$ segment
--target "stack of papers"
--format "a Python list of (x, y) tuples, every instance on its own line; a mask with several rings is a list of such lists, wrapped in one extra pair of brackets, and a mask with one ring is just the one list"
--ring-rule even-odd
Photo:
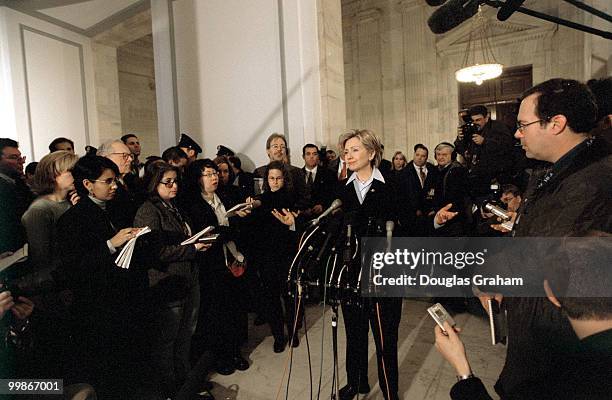
[(241, 203), (236, 205), (226, 212), (225, 217), (227, 218), (235, 216), (238, 211), (242, 211), (247, 210), (252, 208), (252, 203)]
[(127, 269), (129, 268), (134, 250), (135, 245), (137, 238), (147, 233), (151, 232), (151, 229), (147, 226), (148, 227), (141, 228), (139, 232), (137, 233), (135, 237), (128, 241), (128, 243), (124, 246), (119, 255), (115, 261), (116, 265), (122, 268)]
[(17, 250), (9, 256), (0, 259), (0, 272), (17, 263), (26, 260), (28, 256), (28, 244), (26, 243), (23, 247)]
[(200, 238), (201, 237), (208, 234), (213, 230), (214, 230), (214, 226), (209, 226), (204, 229), (191, 237), (182, 242), (181, 245), (187, 245), (197, 243)]

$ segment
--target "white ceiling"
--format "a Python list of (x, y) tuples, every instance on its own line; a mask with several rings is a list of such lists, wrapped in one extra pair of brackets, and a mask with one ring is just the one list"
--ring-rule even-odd
[(86, 30), (106, 19), (138, 2), (140, 0), (91, 0), (80, 3), (37, 10), (39, 12), (77, 27)]

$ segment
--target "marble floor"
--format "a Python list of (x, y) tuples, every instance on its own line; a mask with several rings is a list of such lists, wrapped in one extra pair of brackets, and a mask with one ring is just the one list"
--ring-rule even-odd
[[(331, 332), (331, 309), (327, 307), (323, 316), (323, 306), (310, 305), (306, 308), (308, 345), (302, 329), (300, 334), (301, 344), (290, 353), (288, 349), (278, 355), (272, 351), (273, 339), (267, 326), (251, 327), (248, 348), (245, 355), (251, 363), (250, 369), (227, 376), (214, 374), (210, 377), (214, 387), (212, 392), (218, 400), (264, 400), (287, 399), (295, 400), (330, 399), (333, 362)], [(434, 346), (434, 322), (425, 309), (432, 304), (425, 301), (409, 299), (404, 301), (399, 336), (399, 386), (401, 399), (436, 400), (449, 399), (449, 390), (456, 380), (454, 371), (437, 352)], [(465, 313), (455, 315), (456, 322), (463, 330), (461, 335), (474, 373), (482, 379), (490, 393), (494, 394), (493, 385), (502, 368), (505, 356), (505, 346), (491, 346), (488, 324), (484, 319)], [(373, 340), (370, 333), (369, 360), (369, 381), (372, 389), (369, 395), (358, 397), (362, 399), (375, 400), (383, 399), (377, 380), (377, 371)], [(341, 315), (338, 334), (340, 387), (346, 383), (344, 364), (345, 338)], [(291, 356), (291, 374), (287, 395), (287, 380)], [(309, 352), (312, 375), (312, 386), (309, 371)], [(321, 382), (320, 398), (317, 396), (320, 378)]]

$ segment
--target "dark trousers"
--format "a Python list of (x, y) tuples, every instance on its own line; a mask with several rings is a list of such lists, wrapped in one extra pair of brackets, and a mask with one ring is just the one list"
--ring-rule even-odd
[(346, 335), (346, 365), (347, 381), (349, 385), (357, 386), (367, 383), (368, 371), (368, 332), (370, 326), (374, 336), (378, 368), (379, 384), (383, 392), (385, 399), (398, 400), (398, 357), (397, 353), (398, 331), (402, 307), (402, 298), (363, 298), (364, 303), (362, 307), (351, 305), (343, 305), (342, 310)]
[(187, 291), (186, 298), (160, 304), (153, 321), (153, 329), (151, 362), (161, 388), (168, 392), (172, 396), (185, 380), (190, 369), (190, 359), (191, 339), (196, 327), (200, 298), (200, 290), (197, 280), (193, 280)]

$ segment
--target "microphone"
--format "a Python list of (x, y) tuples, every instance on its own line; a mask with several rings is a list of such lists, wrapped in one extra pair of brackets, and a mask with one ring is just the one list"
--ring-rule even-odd
[(321, 215), (314, 219), (309, 223), (309, 226), (312, 227), (317, 226), (321, 221), (323, 219), (337, 209), (342, 206), (342, 201), (339, 199), (335, 199), (332, 203)]
[(497, 14), (497, 19), (500, 21), (506, 21), (512, 14), (516, 12), (519, 7), (523, 4), (525, 0), (506, 0), (500, 8)]
[(510, 220), (511, 218), (504, 209), (500, 208), (495, 205), (490, 203), (486, 203), (484, 207), (486, 211), (488, 211), (505, 221)]
[(476, 14), (481, 0), (449, 0), (449, 2), (435, 10), (429, 18), (427, 22), (430, 29), (433, 33), (438, 34), (446, 33), (467, 20)]
[(436, 7), (441, 5), (445, 3), (447, 1), (445, 0), (426, 0), (426, 2), (429, 6), (433, 6)]
[(386, 221), (386, 229), (387, 249), (387, 253), (389, 253), (391, 249), (391, 245), (393, 232), (394, 228), (394, 222), (392, 221)]
[(260, 207), (262, 204), (261, 200), (255, 199), (257, 200), (253, 200), (250, 204), (250, 208), (253, 209)]

